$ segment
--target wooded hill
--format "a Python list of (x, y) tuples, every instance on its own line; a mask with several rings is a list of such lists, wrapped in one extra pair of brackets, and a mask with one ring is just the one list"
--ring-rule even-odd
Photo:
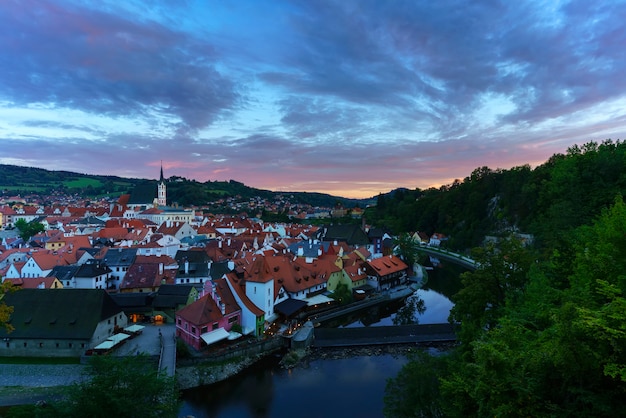
[(481, 167), (474, 170), (468, 177), (437, 189), (398, 190), (392, 194), (378, 196), (377, 206), (366, 211), (367, 222), (390, 228), (394, 233), (423, 231), (429, 234), (436, 232), (449, 236), (449, 246), (460, 251), (480, 245), (486, 235), (501, 235), (513, 230), (534, 235), (539, 245), (546, 246), (563, 236), (566, 231), (587, 223), (604, 209), (614, 203), (615, 196), (626, 193), (626, 143), (607, 140), (600, 144), (593, 142), (569, 148), (565, 154), (555, 154), (545, 163), (533, 169), (528, 164), (506, 170)]
[[(439, 190), (407, 192), (395, 202), (383, 202), (380, 217), (403, 227), (412, 227), (431, 219), (436, 227), (453, 235), (466, 228), (478, 237), (456, 238), (456, 244), (478, 241), (484, 233), (501, 232), (501, 238), (472, 249), (471, 255), (479, 267), (461, 274), (462, 289), (452, 297), (450, 321), (457, 325), (458, 345), (443, 355), (434, 356), (418, 352), (387, 385), (385, 396), (385, 417), (613, 417), (626, 415), (626, 205), (622, 196), (625, 183), (626, 144), (607, 141), (599, 145), (592, 143), (569, 149), (565, 155), (556, 155), (535, 170), (525, 167), (495, 171), (480, 169), (464, 180)], [(539, 245), (526, 245), (512, 234), (505, 235), (514, 225), (539, 237)], [(416, 212), (411, 219), (406, 212), (410, 206)]]
[[(74, 194), (90, 199), (105, 196), (118, 196), (129, 192), (140, 183), (151, 182), (156, 184), (157, 180), (133, 178), (124, 178), (115, 176), (82, 174), (66, 171), (54, 171), (31, 167), (26, 167), (0, 164), (0, 193), (7, 195), (20, 195), (24, 196), (29, 194), (50, 195), (54, 192), (60, 192), (68, 194)], [(296, 192), (277, 192), (249, 187), (244, 184), (234, 180), (226, 181), (214, 181), (200, 182), (176, 176), (166, 178), (168, 202), (175, 202), (180, 205), (185, 206), (191, 205), (204, 206), (223, 198), (239, 196), (245, 199), (256, 197), (272, 199), (282, 196), (287, 196), (290, 203), (310, 204), (311, 206), (332, 207), (339, 203), (346, 207), (364, 206), (375, 201), (371, 199), (351, 199), (320, 193)]]

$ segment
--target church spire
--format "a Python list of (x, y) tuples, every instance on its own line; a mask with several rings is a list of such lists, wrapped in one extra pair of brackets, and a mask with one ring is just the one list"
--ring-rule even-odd
[(162, 162), (161, 160), (160, 180), (158, 185), (157, 186), (157, 202), (158, 206), (165, 207), (167, 198), (166, 193), (166, 186), (163, 173), (163, 167)]

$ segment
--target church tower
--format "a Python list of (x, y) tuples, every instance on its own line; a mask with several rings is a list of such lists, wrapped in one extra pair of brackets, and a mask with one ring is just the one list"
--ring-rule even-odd
[(163, 169), (162, 162), (161, 163), (160, 180), (157, 189), (157, 202), (158, 206), (166, 206), (166, 186), (163, 173)]

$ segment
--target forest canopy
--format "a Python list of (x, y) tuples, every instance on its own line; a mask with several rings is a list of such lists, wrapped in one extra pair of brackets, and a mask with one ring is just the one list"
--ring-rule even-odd
[[(385, 417), (441, 416), (462, 417), (502, 416), (599, 417), (623, 416), (626, 412), (626, 249), (626, 206), (623, 197), (626, 174), (626, 144), (607, 141), (599, 145), (594, 143), (570, 148), (566, 155), (555, 155), (547, 163), (534, 169), (520, 167), (510, 170), (479, 169), (463, 181), (442, 189), (408, 192), (392, 205), (387, 200), (377, 214), (403, 228), (422, 228), (423, 217), (433, 220), (435, 228), (453, 235), (469, 226), (471, 234), (455, 241), (456, 245), (474, 245), (471, 253), (480, 267), (462, 274), (462, 288), (454, 297), (450, 320), (458, 325), (458, 346), (441, 356), (416, 355), (395, 378), (389, 381), (386, 388)], [(403, 204), (419, 211), (410, 219), (390, 214)], [(514, 232), (520, 230), (536, 234), (535, 244), (520, 240)], [(482, 244), (486, 234), (498, 234), (498, 239)]]
[(540, 246), (551, 247), (570, 229), (587, 223), (603, 209), (611, 205), (615, 196), (626, 194), (626, 142), (607, 140), (601, 143), (590, 142), (582, 146), (571, 146), (565, 154), (556, 154), (543, 164), (533, 169), (528, 164), (506, 169), (477, 168), (467, 177), (444, 186), (422, 190), (399, 189), (392, 194), (379, 195), (376, 206), (367, 209), (365, 215), (368, 223), (388, 228), (395, 233), (422, 231), (429, 235), (435, 232), (442, 233), (449, 237), (448, 245), (457, 250), (466, 250), (481, 245), (486, 235), (505, 235), (514, 230), (533, 235)]

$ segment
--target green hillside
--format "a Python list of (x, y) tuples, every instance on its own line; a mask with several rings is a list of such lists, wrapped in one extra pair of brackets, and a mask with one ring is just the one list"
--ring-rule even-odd
[(429, 234), (439, 232), (450, 237), (448, 245), (455, 249), (462, 250), (480, 245), (486, 235), (501, 235), (511, 231), (533, 234), (541, 245), (547, 246), (556, 242), (570, 230), (580, 225), (587, 224), (604, 209), (613, 204), (616, 196), (626, 194), (626, 143), (607, 140), (601, 144), (590, 142), (581, 147), (575, 146), (567, 150), (566, 154), (556, 154), (543, 164), (533, 169), (528, 164), (506, 170), (483, 167), (476, 168), (470, 175), (449, 185), (431, 189), (399, 190), (392, 194), (378, 196), (377, 206), (366, 211), (367, 219), (381, 226), (386, 226), (397, 232), (423, 231)]
[[(93, 198), (105, 196), (113, 197), (130, 192), (138, 184), (156, 180), (99, 175), (82, 174), (65, 171), (54, 171), (37, 168), (0, 164), (0, 193), (7, 195), (49, 194), (61, 192), (69, 194), (75, 194), (88, 198)], [(242, 183), (233, 180), (227, 181), (208, 181), (204, 183), (175, 176), (166, 179), (167, 185), (168, 201), (177, 203), (184, 206), (189, 205), (203, 206), (227, 197), (238, 197), (245, 199), (256, 197), (272, 199), (282, 196), (287, 196), (290, 203), (309, 204), (313, 206), (328, 207), (334, 207), (338, 202), (347, 207), (364, 206), (375, 201), (371, 199), (351, 199), (320, 193), (296, 192), (276, 192), (249, 187)]]

